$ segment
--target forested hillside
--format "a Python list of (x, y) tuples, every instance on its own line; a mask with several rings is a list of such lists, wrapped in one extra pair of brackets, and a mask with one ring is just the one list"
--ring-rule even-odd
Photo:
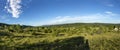
[(78, 23), (66, 24), (52, 25), (36, 26), (29, 26), (16, 24), (12, 25), (13, 24), (8, 24), (0, 23), (0, 50), (120, 50), (120, 24), (115, 24), (99, 23)]

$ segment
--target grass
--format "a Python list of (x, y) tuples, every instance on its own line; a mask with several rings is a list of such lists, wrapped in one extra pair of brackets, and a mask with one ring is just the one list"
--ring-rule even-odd
[[(29, 26), (24, 28), (19, 26), (16, 27), (15, 25), (11, 27), (12, 26), (5, 26), (5, 29), (4, 26), (0, 27), (0, 50), (120, 50), (120, 33), (118, 29), (118, 31), (114, 31), (114, 28), (111, 27), (115, 25), (106, 24), (108, 25), (96, 24), (72, 24), (74, 25), (69, 24), (67, 25), (59, 25), (39, 27), (29, 27)], [(118, 24), (117, 26), (119, 26)]]
[(120, 48), (120, 44), (119, 46), (120, 42), (120, 34), (114, 33), (103, 33), (105, 34), (94, 35), (90, 36), (92, 35), (84, 36), (89, 40), (90, 50), (119, 50)]

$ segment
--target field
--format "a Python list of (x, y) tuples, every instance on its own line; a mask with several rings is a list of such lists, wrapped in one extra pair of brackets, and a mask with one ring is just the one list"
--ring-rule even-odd
[(52, 25), (36, 26), (29, 26), (16, 24), (16, 25), (0, 23), (0, 50), (120, 50), (120, 24), (116, 24), (100, 23), (78, 23), (66, 24)]

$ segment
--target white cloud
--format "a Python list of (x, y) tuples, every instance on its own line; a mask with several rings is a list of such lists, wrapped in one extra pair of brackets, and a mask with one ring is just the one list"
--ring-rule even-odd
[(50, 22), (46, 24), (57, 24), (70, 23), (81, 22), (85, 22), (89, 23), (93, 22), (91, 23), (98, 22), (109, 22), (107, 21), (113, 19), (110, 17), (116, 16), (116, 14), (109, 11), (104, 12), (106, 13), (99, 13), (90, 15), (78, 16), (58, 16), (52, 20), (50, 21), (48, 21)]
[(0, 16), (0, 19), (6, 19), (6, 17), (2, 16)]
[(104, 12), (108, 15), (112, 16), (116, 16), (117, 14), (114, 13), (110, 11), (109, 11)]
[(21, 0), (7, 0), (7, 4), (6, 2), (7, 6), (6, 4), (5, 9), (7, 9), (8, 12), (11, 13), (14, 18), (18, 18), (21, 13), (22, 13), (21, 8), (23, 6), (19, 5), (21, 4)]
[(114, 6), (113, 4), (107, 4), (107, 6), (111, 7), (115, 7)]
[(7, 21), (11, 20), (9, 19), (8, 18), (8, 17), (4, 15), (0, 15), (0, 21), (4, 21), (2, 20)]
[(111, 14), (113, 12), (107, 11), (104, 13)]

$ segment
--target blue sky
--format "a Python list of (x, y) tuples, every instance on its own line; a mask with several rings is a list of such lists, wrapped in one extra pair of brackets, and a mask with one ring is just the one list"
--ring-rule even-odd
[(96, 22), (101, 23), (120, 23), (120, 0), (0, 0), (0, 21), (1, 23), (16, 24), (32, 25), (34, 26), (50, 24), (55, 24), (72, 23), (81, 22), (88, 23), (92, 23)]

